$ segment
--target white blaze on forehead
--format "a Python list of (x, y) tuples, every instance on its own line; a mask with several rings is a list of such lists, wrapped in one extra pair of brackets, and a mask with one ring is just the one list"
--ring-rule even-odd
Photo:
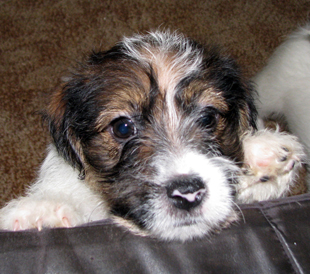
[(174, 55), (159, 51), (153, 55), (152, 65), (155, 71), (157, 78), (159, 89), (161, 93), (165, 96), (169, 119), (167, 122), (173, 127), (178, 124), (177, 114), (175, 106), (175, 96), (177, 91), (176, 88), (178, 83), (183, 79), (191, 74), (199, 68), (198, 64), (189, 58), (186, 52), (178, 53)]
[(165, 95), (170, 125), (177, 125), (177, 115), (175, 107), (175, 96), (177, 84), (184, 78), (200, 70), (203, 57), (202, 50), (195, 46), (192, 41), (177, 33), (163, 32), (155, 31), (146, 36), (137, 35), (131, 38), (124, 38), (123, 42), (126, 49), (126, 54), (142, 63), (146, 64), (146, 68), (150, 65), (155, 73), (160, 91), (164, 95)]

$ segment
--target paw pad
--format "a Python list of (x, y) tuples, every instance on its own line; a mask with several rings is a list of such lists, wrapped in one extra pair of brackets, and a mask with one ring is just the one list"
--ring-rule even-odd
[(305, 154), (302, 145), (298, 142), (296, 137), (292, 135), (275, 131), (261, 130), (252, 135), (248, 135), (243, 139), (244, 153), (243, 174), (238, 185), (236, 186), (237, 198), (240, 202), (245, 202), (260, 201), (272, 198), (278, 198), (287, 195), (294, 187), (296, 179), (298, 176), (305, 158)]

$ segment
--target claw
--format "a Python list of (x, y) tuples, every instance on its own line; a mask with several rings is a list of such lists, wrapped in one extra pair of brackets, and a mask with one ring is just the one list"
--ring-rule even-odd
[(296, 163), (295, 160), (291, 160), (286, 167), (284, 171), (287, 172), (291, 171), (295, 166)]
[(284, 157), (280, 158), (281, 159), (278, 161), (283, 162), (287, 161), (288, 157), (286, 156), (282, 156)]
[(67, 217), (63, 217), (62, 220), (62, 224), (65, 225), (63, 226), (67, 228), (71, 227), (70, 223)]
[(18, 220), (15, 220), (13, 228), (14, 231), (19, 231), (21, 228)]
[(270, 177), (268, 176), (264, 176), (260, 178), (260, 182), (265, 183), (263, 182), (268, 182), (270, 179)]
[(41, 220), (40, 218), (37, 222), (37, 227), (38, 231), (41, 231), (43, 226), (42, 218)]

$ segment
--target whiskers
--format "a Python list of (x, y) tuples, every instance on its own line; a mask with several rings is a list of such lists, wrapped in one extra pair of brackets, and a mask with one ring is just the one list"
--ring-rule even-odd
[[(99, 219), (95, 216), (97, 214), (95, 213), (97, 210), (102, 211), (102, 208), (106, 207), (105, 206), (104, 201), (99, 201), (101, 202), (97, 203), (97, 205), (93, 208), (88, 217), (87, 222), (93, 222), (91, 221)], [(94, 218), (91, 217), (93, 216)], [(107, 218), (102, 218), (105, 219)]]
[(240, 211), (240, 215), (242, 216), (243, 223), (246, 223), (245, 217), (242, 210), (238, 204), (236, 202), (232, 201), (232, 202), (237, 209), (239, 213)]

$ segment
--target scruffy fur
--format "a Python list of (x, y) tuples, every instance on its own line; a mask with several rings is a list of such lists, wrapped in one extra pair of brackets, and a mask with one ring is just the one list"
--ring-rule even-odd
[[(145, 234), (167, 239), (185, 240), (205, 236), (237, 219), (234, 199), (239, 202), (251, 202), (288, 195), (304, 159), (303, 149), (294, 136), (273, 131), (256, 129), (256, 111), (252, 86), (242, 76), (236, 63), (213, 48), (205, 48), (195, 42), (176, 33), (159, 31), (124, 39), (109, 51), (92, 53), (89, 57), (63, 84), (53, 95), (46, 117), (53, 140), (36, 182), (29, 190), (26, 196), (12, 201), (1, 212), (0, 226), (12, 230), (61, 226), (68, 227), (105, 218), (112, 218), (118, 223)], [(257, 146), (271, 148), (257, 153)]]
[(310, 153), (310, 128), (309, 124), (310, 110), (309, 106), (310, 96), (310, 22), (294, 32), (275, 50), (264, 69), (256, 75), (253, 79), (256, 85), (259, 96), (259, 100), (256, 101), (258, 111), (261, 118), (269, 117), (273, 113), (280, 113), (285, 116), (290, 130), (298, 137), (305, 147), (309, 157)]

